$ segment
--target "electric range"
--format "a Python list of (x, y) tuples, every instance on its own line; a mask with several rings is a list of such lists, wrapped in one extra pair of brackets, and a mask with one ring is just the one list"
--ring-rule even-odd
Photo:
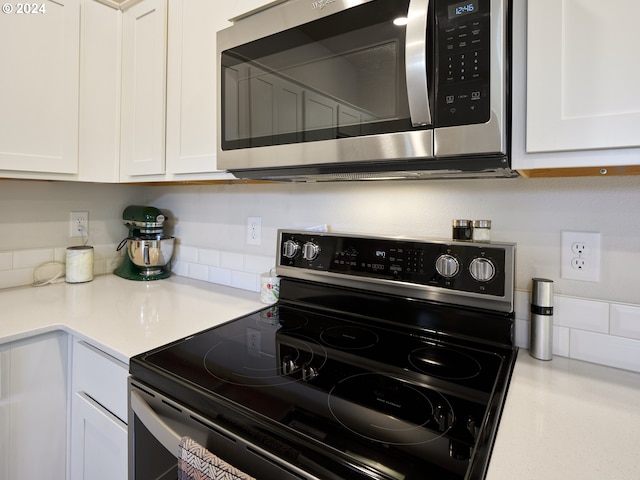
[[(481, 479), (485, 474), (516, 354), (513, 338), (514, 313), (513, 309), (515, 249), (514, 244), (457, 242), (283, 230), (278, 232), (277, 274), (280, 278), (280, 301), (263, 309), (131, 359), (132, 389), (144, 394), (160, 416), (165, 405), (190, 412), (188, 417), (208, 425), (200, 440), (210, 450), (255, 478), (384, 479)], [(165, 415), (176, 430), (187, 426), (168, 410)], [(130, 434), (134, 463), (136, 458), (135, 424)], [(214, 437), (220, 436), (233, 440), (233, 449)], [(153, 406), (155, 396), (163, 400)]]

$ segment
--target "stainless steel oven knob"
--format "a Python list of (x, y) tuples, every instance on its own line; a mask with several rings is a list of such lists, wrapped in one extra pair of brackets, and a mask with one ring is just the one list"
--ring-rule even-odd
[(312, 242), (308, 242), (304, 244), (302, 254), (303, 254), (303, 258), (310, 261), (316, 259), (320, 252), (320, 247), (316, 244)]
[(283, 358), (282, 363), (282, 370), (284, 375), (289, 375), (295, 372), (298, 368), (297, 364), (295, 362), (292, 358), (287, 356), (287, 357)]
[(296, 241), (292, 240), (286, 240), (283, 244), (283, 255), (287, 258), (294, 258), (297, 254), (299, 252), (300, 248), (299, 244)]
[(451, 278), (455, 276), (459, 273), (460, 266), (458, 260), (454, 256), (447, 254), (442, 254), (436, 261), (436, 269), (439, 274), (443, 277), (447, 278)]
[(302, 369), (302, 377), (303, 381), (307, 382), (312, 380), (317, 377), (318, 373), (317, 369), (311, 366), (307, 365), (305, 365)]
[(495, 275), (496, 269), (492, 261), (488, 259), (480, 257), (477, 257), (472, 260), (469, 266), (469, 271), (471, 275), (476, 281), (483, 282), (487, 282), (491, 280)]

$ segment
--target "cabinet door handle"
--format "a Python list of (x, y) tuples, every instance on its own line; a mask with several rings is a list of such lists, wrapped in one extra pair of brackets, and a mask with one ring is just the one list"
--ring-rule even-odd
[(170, 452), (177, 457), (181, 436), (166, 424), (153, 410), (145, 401), (137, 391), (131, 391), (131, 409), (153, 436)]

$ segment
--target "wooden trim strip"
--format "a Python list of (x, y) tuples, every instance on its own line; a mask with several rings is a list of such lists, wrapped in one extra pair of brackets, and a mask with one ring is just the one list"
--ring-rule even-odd
[(640, 175), (640, 165), (634, 165), (630, 166), (614, 166), (592, 167), (562, 168), (551, 168), (531, 169), (519, 170), (520, 175), (526, 178), (570, 177), (597, 176), (615, 176)]

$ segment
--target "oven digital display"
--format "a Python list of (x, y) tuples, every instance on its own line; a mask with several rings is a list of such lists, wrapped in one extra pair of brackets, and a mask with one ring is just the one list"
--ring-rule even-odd
[(449, 19), (457, 18), (465, 15), (474, 13), (479, 10), (478, 0), (468, 1), (448, 6), (448, 15)]

